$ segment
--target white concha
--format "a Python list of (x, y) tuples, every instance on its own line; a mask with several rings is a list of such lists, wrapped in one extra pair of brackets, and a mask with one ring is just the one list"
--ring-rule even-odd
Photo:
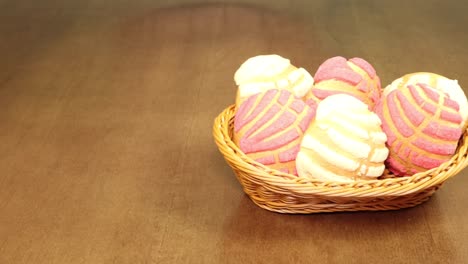
[(380, 118), (374, 113), (368, 110), (368, 106), (355, 97), (344, 94), (336, 94), (328, 97), (319, 103), (316, 114), (316, 118), (309, 127), (302, 141), (300, 150), (296, 160), (296, 168), (299, 176), (332, 181), (349, 181), (361, 179), (375, 179), (383, 174), (385, 167), (384, 162), (389, 152), (385, 145), (387, 138), (382, 131)]
[(272, 89), (285, 89), (290, 91), (298, 98), (303, 98), (309, 93), (313, 86), (314, 80), (312, 76), (303, 68), (297, 68), (291, 64), (289, 60), (278, 55), (261, 55), (250, 58), (244, 62), (236, 72), (234, 76), (234, 80), (238, 86), (238, 92), (236, 102), (238, 106), (250, 96)]
[(252, 57), (246, 60), (235, 73), (234, 78), (237, 85), (241, 85), (247, 83), (249, 83), (256, 79), (263, 78), (271, 78), (278, 75), (283, 74), (291, 65), (290, 60), (282, 57), (278, 55), (257, 55), (259, 56)]

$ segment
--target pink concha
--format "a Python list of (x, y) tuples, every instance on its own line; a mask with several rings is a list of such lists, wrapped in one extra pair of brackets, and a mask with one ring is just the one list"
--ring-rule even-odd
[(251, 96), (244, 102), (240, 106), (234, 120), (234, 141), (245, 154), (258, 162), (280, 171), (296, 175), (295, 160), (300, 147), (301, 140), (304, 133), (315, 116), (316, 104), (312, 102), (310, 106), (300, 99), (296, 98), (291, 92), (284, 90), (273, 89), (262, 93)]
[[(430, 91), (434, 89), (439, 91), (446, 95), (444, 98), (444, 105), (448, 106), (455, 110), (459, 113), (462, 120), (462, 126), (464, 130), (468, 124), (468, 100), (463, 90), (459, 85), (457, 80), (453, 80), (437, 74), (428, 72), (417, 72), (413, 73), (407, 74), (395, 80), (384, 89), (385, 96), (394, 90), (409, 86), (421, 85), (424, 92), (423, 94), (433, 102), (438, 102), (438, 94)], [(423, 110), (434, 113), (435, 109), (432, 104), (428, 104)], [(417, 94), (415, 100), (422, 100), (417, 98)], [(424, 89), (428, 87), (432, 89)]]
[(375, 111), (382, 121), (382, 128), (388, 137), (387, 146), (390, 151), (386, 164), (387, 168), (397, 176), (407, 176), (439, 166), (446, 161), (450, 159), (457, 149), (458, 142), (462, 135), (463, 120), (458, 111), (459, 106), (442, 91), (435, 89), (428, 85), (420, 83), (421, 84), (402, 86), (385, 93), (376, 107)]
[(353, 58), (349, 60), (341, 56), (337, 56), (329, 59), (321, 64), (314, 76), (315, 83), (309, 96), (311, 98), (318, 102), (329, 96), (336, 94), (343, 93), (351, 95), (359, 99), (368, 105), (371, 110), (373, 109), (380, 98), (382, 93), (380, 80), (371, 64), (361, 58)]

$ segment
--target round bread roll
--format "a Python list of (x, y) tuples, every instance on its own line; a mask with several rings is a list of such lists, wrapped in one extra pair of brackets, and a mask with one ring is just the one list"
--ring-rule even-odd
[(386, 162), (387, 168), (397, 176), (408, 176), (437, 167), (449, 159), (455, 152), (462, 133), (463, 118), (460, 113), (460, 108), (458, 103), (443, 92), (424, 83), (419, 83), (414, 85), (400, 86), (385, 93), (382, 99), (376, 107), (376, 112), (382, 120), (382, 127), (388, 138), (387, 145), (390, 151), (389, 157)]
[(288, 90), (298, 98), (304, 98), (306, 94), (310, 92), (314, 82), (314, 80), (310, 74), (303, 68), (297, 68), (291, 64), (289, 60), (278, 55), (261, 55), (250, 58), (244, 62), (236, 72), (234, 76), (234, 80), (238, 86), (236, 105), (238, 106), (250, 96), (272, 89), (284, 89)]
[(448, 78), (434, 73), (424, 72), (418, 72), (405, 75), (403, 77), (399, 78), (394, 81), (384, 89), (384, 94), (387, 95), (392, 91), (399, 88), (405, 87), (409, 85), (415, 85), (420, 83), (426, 84), (433, 88), (443, 92), (451, 99), (457, 102), (459, 106), (459, 112), (463, 120), (462, 125), (463, 129), (466, 129), (468, 117), (468, 101), (466, 96), (464, 92), (460, 86), (457, 80), (452, 80)]
[(296, 161), (296, 165), (299, 176), (319, 179), (329, 181), (345, 182), (349, 181), (375, 179), (383, 174), (385, 167), (384, 162), (388, 155), (388, 150), (385, 145), (387, 139), (381, 128), (381, 122), (378, 116), (369, 110), (366, 104), (354, 97), (346, 94), (336, 94), (328, 97), (318, 104), (316, 117), (304, 135)]
[(381, 96), (382, 91), (379, 77), (378, 77), (374, 68), (365, 60), (361, 58), (353, 58), (349, 60), (343, 57), (338, 56), (329, 59), (321, 64), (314, 76), (315, 82), (312, 92), (307, 95), (307, 99), (311, 99), (317, 102), (317, 103), (331, 95), (343, 93), (353, 96), (359, 99), (369, 106), (369, 109), (373, 109), (376, 103)]
[(304, 132), (307, 128), (315, 115), (315, 109), (308, 106), (302, 101), (286, 90), (271, 89), (265, 92), (254, 95), (250, 97), (239, 107), (234, 120), (234, 141), (245, 154), (258, 162), (280, 171), (296, 175), (295, 161), (301, 140)]

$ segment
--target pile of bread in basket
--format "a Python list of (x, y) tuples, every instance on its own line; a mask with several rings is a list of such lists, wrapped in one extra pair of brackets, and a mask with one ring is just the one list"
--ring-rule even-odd
[[(404, 179), (421, 180), (414, 175), (428, 175), (433, 178), (442, 173), (447, 173), (451, 166), (460, 165), (447, 176), (421, 188), (409, 188), (420, 192), (430, 187), (438, 187), (447, 178), (459, 172), (465, 165), (466, 148), (459, 153), (467, 127), (468, 113), (468, 101), (457, 81), (434, 73), (422, 72), (407, 74), (395, 80), (382, 89), (380, 80), (373, 66), (362, 58), (347, 59), (339, 56), (328, 59), (320, 65), (313, 76), (306, 69), (294, 66), (289, 60), (278, 55), (259, 55), (246, 60), (234, 74), (234, 80), (238, 88), (235, 104), (225, 110), (215, 121), (214, 134), (219, 147), (251, 198), (262, 194), (249, 192), (249, 182), (271, 194), (287, 195), (292, 193), (307, 209), (307, 204), (320, 205), (315, 198), (322, 198), (329, 206), (331, 197), (342, 198), (342, 194), (329, 195), (311, 190), (318, 187), (322, 190), (339, 186), (358, 190), (368, 182), (371, 188), (380, 185), (375, 182), (396, 179), (399, 185), (404, 185)], [(412, 193), (408, 191), (400, 195), (394, 194), (368, 196), (360, 195), (355, 197), (374, 199), (379, 197), (389, 199)], [(278, 178), (270, 183), (257, 174)], [(288, 188), (288, 184), (303, 186), (303, 191)], [(281, 211), (264, 204), (267, 209)], [(343, 202), (352, 204), (353, 199)], [(435, 174), (430, 172), (440, 168)]]

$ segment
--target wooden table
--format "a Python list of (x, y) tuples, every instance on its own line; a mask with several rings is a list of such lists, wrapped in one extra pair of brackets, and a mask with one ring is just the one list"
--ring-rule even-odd
[(463, 87), (468, 87), (468, 21), (466, 1), (348, 1), (334, 0), (312, 1), (226, 1), (213, 4), (194, 3), (199, 1), (112, 0), (55, 1), (0, 0), (0, 263), (345, 263), (468, 263), (467, 169), (452, 179), (428, 202), (415, 208), (391, 212), (302, 215), (281, 215), (258, 208), (246, 196), (213, 142), (211, 128), (214, 117), (234, 101), (236, 88), (233, 82), (233, 73), (246, 58), (259, 54), (278, 53), (314, 73), (319, 64), (332, 55), (361, 56), (373, 63), (385, 85), (403, 74), (418, 71), (433, 71), (458, 80)]

